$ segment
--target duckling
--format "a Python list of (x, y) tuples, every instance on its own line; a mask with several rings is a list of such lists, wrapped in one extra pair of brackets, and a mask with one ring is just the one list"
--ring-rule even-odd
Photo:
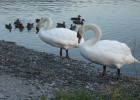
[(73, 21), (74, 24), (78, 24), (83, 25), (85, 23), (82, 21), (86, 21), (84, 19), (80, 20), (81, 21), (77, 20)]
[(72, 20), (81, 20), (81, 16), (79, 14), (78, 17), (74, 17), (70, 19)]
[(60, 28), (65, 28), (66, 27), (65, 22), (61, 23), (57, 23), (57, 26), (55, 27)]
[(76, 25), (73, 25), (71, 24), (70, 30), (76, 30)]
[(12, 28), (11, 24), (10, 22), (9, 25), (5, 24), (5, 28), (9, 29), (10, 33)]
[(32, 29), (33, 27), (33, 23), (27, 23), (27, 26), (26, 26), (28, 30), (28, 31)]

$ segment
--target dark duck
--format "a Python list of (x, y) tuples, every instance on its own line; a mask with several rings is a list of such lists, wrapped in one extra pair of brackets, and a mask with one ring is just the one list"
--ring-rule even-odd
[(27, 23), (26, 29), (27, 27), (28, 31), (32, 29), (33, 27), (33, 23)]
[(10, 33), (12, 28), (11, 23), (8, 24), (10, 25), (5, 24), (5, 28), (8, 29), (9, 29)]
[(85, 20), (83, 19), (81, 20), (77, 20), (73, 21), (74, 24), (83, 25)]
[(76, 25), (73, 25), (71, 24), (70, 30), (76, 30)]
[(65, 28), (66, 27), (65, 22), (61, 23), (57, 23), (57, 26), (55, 27), (60, 28)]
[(70, 19), (72, 20), (81, 20), (81, 16), (79, 14), (78, 17), (74, 17)]

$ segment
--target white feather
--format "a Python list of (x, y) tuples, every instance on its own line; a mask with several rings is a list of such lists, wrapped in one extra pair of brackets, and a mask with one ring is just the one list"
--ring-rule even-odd
[[(39, 32), (39, 36), (41, 40), (55, 47), (62, 48), (66, 50), (68, 49), (75, 48), (79, 47), (77, 35), (77, 33), (69, 29), (61, 28), (56, 28), (50, 29), (52, 25), (52, 21), (50, 17), (47, 17), (43, 19), (38, 23), (37, 27), (39, 28), (42, 27)], [(42, 26), (44, 25), (47, 20), (48, 25), (47, 23), (47, 27), (43, 28)], [(82, 39), (82, 42), (84, 42), (84, 39)]]
[(86, 24), (88, 25), (84, 25), (80, 28), (79, 33), (79, 35), (80, 33), (82, 37), (86, 32), (90, 29), (91, 29), (95, 31), (96, 37), (87, 41), (86, 41), (82, 44), (80, 46), (80, 52), (82, 55), (82, 56), (91, 61), (95, 63), (118, 69), (124, 65), (126, 65), (134, 63), (139, 63), (139, 61), (133, 57), (130, 49), (125, 43), (122, 43), (118, 41), (110, 40), (100, 40), (102, 35), (100, 28), (96, 25), (92, 24)]

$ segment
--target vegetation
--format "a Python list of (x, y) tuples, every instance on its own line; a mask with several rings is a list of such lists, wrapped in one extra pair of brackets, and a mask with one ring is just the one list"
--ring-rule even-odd
[[(119, 83), (115, 85), (114, 86), (112, 89), (112, 91), (110, 95), (109, 93), (95, 92), (88, 91), (81, 89), (79, 89), (75, 91), (67, 91), (69, 92), (63, 91), (56, 91), (54, 95), (54, 98), (51, 100), (140, 100), (140, 91), (139, 93), (140, 87), (138, 87), (138, 91), (133, 93), (134, 90), (130, 87), (131, 88), (123, 86), (123, 85), (120, 80)], [(47, 100), (47, 95), (42, 95), (41, 98), (41, 100)], [(137, 80), (136, 83), (137, 84), (140, 86), (140, 80)]]
[(62, 92), (58, 92), (55, 96), (55, 99), (53, 100), (140, 100), (140, 98), (137, 94), (137, 96), (128, 96), (126, 91), (124, 90), (123, 89), (121, 93), (120, 94), (119, 89), (115, 88), (112, 94), (113, 95), (105, 95), (102, 93), (93, 93), (93, 94), (89, 92), (81, 91), (74, 93), (67, 93), (60, 91)]

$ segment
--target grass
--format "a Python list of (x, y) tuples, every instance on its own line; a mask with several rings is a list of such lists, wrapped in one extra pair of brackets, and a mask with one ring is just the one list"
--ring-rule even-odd
[[(93, 92), (82, 89), (77, 88), (77, 90), (71, 91), (73, 90), (66, 91), (68, 92), (62, 91), (55, 91), (54, 94), (54, 98), (51, 100), (140, 100), (140, 87), (138, 87), (137, 88), (137, 92), (133, 89), (136, 89), (131, 87), (133, 86), (128, 87), (130, 86), (125, 87), (127, 86), (123, 85), (122, 81), (119, 81), (118, 83), (114, 85), (115, 86), (111, 89), (111, 93), (94, 92)], [(42, 95), (40, 99), (41, 100), (47, 100), (47, 95)], [(140, 80), (138, 80), (134, 83), (137, 84), (139, 86), (140, 86)]]
[(72, 93), (68, 93), (61, 91), (57, 92), (56, 92), (55, 96), (55, 100), (92, 100), (93, 99), (93, 95), (91, 93), (83, 91), (76, 92)]
[(47, 96), (43, 95), (41, 96), (41, 100), (47, 100)]
[(55, 99), (53, 100), (140, 100), (140, 97), (138, 96), (128, 96), (125, 90), (122, 90), (121, 93), (120, 93), (118, 88), (115, 88), (112, 95), (105, 95), (102, 93), (93, 93), (93, 94), (89, 92), (81, 91), (74, 93), (66, 93), (61, 91), (60, 93), (60, 91), (56, 93), (58, 94), (55, 95)]

